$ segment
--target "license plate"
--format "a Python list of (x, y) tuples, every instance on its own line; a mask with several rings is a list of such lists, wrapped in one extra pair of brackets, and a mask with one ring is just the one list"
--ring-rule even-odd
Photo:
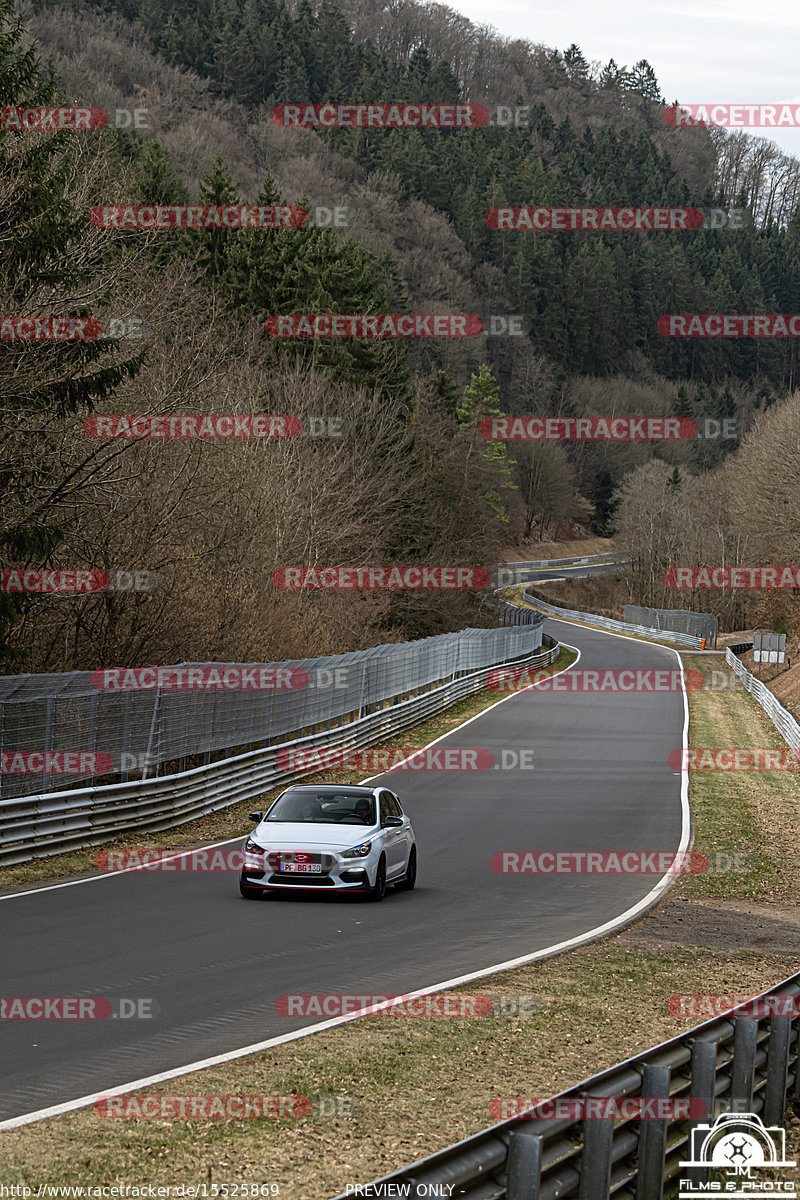
[(281, 871), (297, 873), (322, 873), (322, 868), (321, 864), (289, 863), (282, 861), (280, 865)]

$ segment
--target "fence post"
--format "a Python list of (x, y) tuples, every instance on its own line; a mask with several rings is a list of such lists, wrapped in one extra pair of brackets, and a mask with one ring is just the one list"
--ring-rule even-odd
[(733, 1111), (752, 1112), (755, 1059), (757, 1045), (758, 1019), (743, 1017), (735, 1017), (734, 1052), (731, 1080), (731, 1106), (743, 1105), (741, 1109), (737, 1107)]
[[(692, 1158), (692, 1132), (701, 1123), (712, 1123), (715, 1115), (715, 1086), (717, 1066), (717, 1042), (700, 1039), (691, 1041), (691, 1073), (690, 1096), (703, 1102), (706, 1110), (703, 1116), (690, 1119), (686, 1156), (687, 1161)], [(694, 1183), (708, 1182), (709, 1168), (705, 1166), (685, 1168), (687, 1179)]]
[(789, 1062), (789, 1055), (792, 1019), (791, 1015), (772, 1015), (768, 1048), (767, 1074), (764, 1093), (763, 1121), (767, 1125), (782, 1125), (786, 1102)]
[(610, 1192), (611, 1162), (611, 1151), (614, 1123), (612, 1119), (589, 1119), (583, 1121), (583, 1150), (581, 1158), (578, 1200), (608, 1200)]
[(519, 1129), (510, 1131), (506, 1175), (506, 1200), (539, 1200), (540, 1192), (543, 1145), (543, 1138), (530, 1130)]
[[(645, 1120), (640, 1123), (639, 1136), (636, 1200), (662, 1200), (666, 1141), (666, 1121)], [(645, 1065), (643, 1070), (641, 1094), (643, 1098), (669, 1098), (670, 1072), (668, 1068)]]

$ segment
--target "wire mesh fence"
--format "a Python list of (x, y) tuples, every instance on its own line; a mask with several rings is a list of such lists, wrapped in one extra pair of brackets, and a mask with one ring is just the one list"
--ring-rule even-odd
[(634, 605), (623, 605), (623, 619), (627, 622), (659, 630), (683, 633), (706, 639), (707, 648), (716, 647), (718, 631), (718, 620), (715, 615), (681, 609), (675, 610), (666, 610)]
[(0, 800), (80, 786), (81, 781), (102, 785), (170, 774), (280, 742), (357, 717), (465, 674), (534, 652), (542, 646), (542, 617), (534, 613), (535, 621), (507, 628), (471, 629), (405, 643), (382, 645), (352, 653), (268, 664), (181, 663), (163, 667), (0, 677)]

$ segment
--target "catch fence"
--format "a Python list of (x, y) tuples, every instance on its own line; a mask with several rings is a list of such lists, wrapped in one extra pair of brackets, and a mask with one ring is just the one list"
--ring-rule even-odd
[[(98, 750), (112, 755), (116, 771), (123, 752), (142, 777), (94, 786), (42, 791), (42, 775), (4, 774), (0, 803), (0, 863), (11, 863), (104, 842), (133, 829), (166, 829), (237, 802), (252, 799), (298, 775), (283, 766), (279, 751), (290, 747), (348, 749), (379, 745), (486, 686), (490, 670), (502, 665), (541, 666), (556, 660), (560, 645), (544, 634), (539, 623), (498, 629), (476, 629), (336, 656), (270, 665), (270, 669), (306, 672), (307, 685), (286, 690), (170, 691), (166, 689), (103, 691), (85, 673), (0, 679), (0, 750), (12, 767), (15, 754)], [(23, 786), (13, 794), (7, 789), (10, 781)], [(204, 664), (181, 664), (186, 669), (206, 669)], [(225, 665), (208, 664), (208, 669), (224, 671)]]

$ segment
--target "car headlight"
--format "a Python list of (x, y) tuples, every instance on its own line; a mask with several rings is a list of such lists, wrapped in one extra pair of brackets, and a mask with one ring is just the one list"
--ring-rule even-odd
[(245, 843), (244, 849), (245, 853), (253, 853), (260, 854), (264, 852), (262, 848), (249, 837), (248, 837)]
[(365, 857), (370, 853), (372, 846), (371, 841), (366, 841), (351, 849), (342, 852), (342, 858), (354, 858)]

